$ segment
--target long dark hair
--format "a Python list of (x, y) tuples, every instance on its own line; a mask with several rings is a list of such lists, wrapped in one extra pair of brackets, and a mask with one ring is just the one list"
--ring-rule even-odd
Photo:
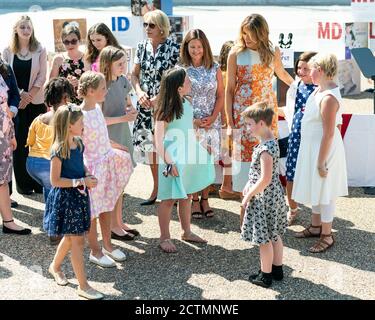
[(156, 110), (154, 115), (156, 120), (159, 121), (171, 122), (175, 119), (180, 119), (183, 114), (183, 101), (179, 94), (178, 89), (183, 86), (185, 79), (186, 75), (186, 71), (181, 67), (177, 67), (168, 70), (163, 74), (161, 82), (158, 102)]
[(102, 23), (97, 23), (90, 28), (87, 34), (87, 47), (85, 55), (85, 60), (91, 63), (95, 62), (100, 53), (92, 43), (90, 37), (92, 35), (96, 33), (105, 37), (107, 41), (107, 46), (111, 45), (119, 49), (123, 49), (122, 48), (113, 34), (106, 24)]

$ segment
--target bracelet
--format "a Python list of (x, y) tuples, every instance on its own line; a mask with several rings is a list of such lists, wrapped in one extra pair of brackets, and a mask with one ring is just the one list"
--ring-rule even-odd
[(79, 186), (80, 180), (78, 180), (74, 178), (73, 180), (72, 178), (72, 187), (74, 187), (74, 188)]

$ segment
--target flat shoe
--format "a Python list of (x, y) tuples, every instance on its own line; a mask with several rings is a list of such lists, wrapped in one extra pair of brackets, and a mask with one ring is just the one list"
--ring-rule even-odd
[(113, 232), (111, 232), (111, 238), (113, 239), (125, 241), (130, 241), (134, 240), (134, 235), (128, 231), (126, 231), (127, 233), (123, 235), (119, 235)]
[(126, 260), (126, 255), (121, 250), (117, 249), (116, 249), (111, 252), (110, 252), (103, 248), (102, 251), (104, 255), (108, 256), (114, 260), (118, 262), (122, 262)]
[(109, 257), (105, 255), (103, 256), (99, 259), (94, 256), (91, 254), (90, 253), (89, 260), (89, 261), (100, 266), (105, 268), (108, 267), (115, 267), (116, 265), (115, 261)]
[(52, 267), (51, 265), (50, 265), (48, 270), (50, 274), (54, 277), (54, 279), (58, 285), (62, 286), (66, 286), (68, 283), (68, 281), (65, 276), (63, 272), (55, 272)]
[(96, 290), (92, 288), (90, 288), (86, 290), (85, 291), (79, 288), (77, 290), (78, 295), (85, 298), (89, 300), (99, 300), (104, 298), (104, 295), (99, 292)]
[(140, 236), (140, 232), (138, 230), (134, 229), (131, 229), (127, 230), (125, 229), (123, 230), (134, 235), (135, 236)]
[(149, 199), (139, 204), (142, 206), (152, 205), (155, 204), (155, 203), (157, 199), (157, 197), (153, 198), (155, 199)]

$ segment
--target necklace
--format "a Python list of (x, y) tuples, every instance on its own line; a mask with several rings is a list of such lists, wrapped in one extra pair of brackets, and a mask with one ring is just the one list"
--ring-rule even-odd
[(30, 52), (29, 49), (26, 54), (22, 54), (21, 51), (19, 52), (18, 53), (19, 56), (23, 59), (27, 58), (29, 56)]

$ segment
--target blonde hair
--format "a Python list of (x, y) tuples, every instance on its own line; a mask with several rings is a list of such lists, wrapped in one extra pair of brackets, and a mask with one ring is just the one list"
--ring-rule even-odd
[(309, 64), (315, 67), (320, 67), (323, 71), (327, 78), (332, 79), (336, 76), (338, 68), (338, 62), (337, 57), (333, 54), (317, 54), (310, 60)]
[(170, 24), (168, 16), (162, 11), (160, 10), (154, 10), (146, 13), (143, 17), (143, 18), (145, 22), (154, 23), (161, 31), (164, 38), (168, 38), (170, 31)]
[(247, 48), (244, 38), (244, 31), (245, 29), (250, 32), (257, 44), (257, 50), (259, 54), (262, 63), (268, 66), (272, 63), (274, 56), (273, 46), (271, 41), (269, 39), (269, 28), (267, 23), (265, 19), (262, 15), (256, 14), (252, 14), (244, 19), (241, 25), (239, 35), (235, 49), (239, 53), (243, 51)]
[(103, 48), (99, 56), (99, 61), (100, 71), (104, 76), (107, 83), (108, 84), (112, 79), (112, 67), (113, 63), (119, 60), (124, 57), (126, 58), (126, 54), (124, 50), (111, 46), (106, 46), (108, 47)]
[(87, 95), (88, 89), (92, 88), (92, 89), (96, 90), (99, 86), (101, 81), (105, 80), (104, 76), (100, 73), (92, 71), (87, 71), (85, 72), (84, 72), (79, 80), (78, 93), (79, 97), (83, 98)]
[[(70, 158), (69, 133), (69, 125), (74, 125), (83, 115), (82, 111), (77, 105), (73, 104), (67, 104), (69, 105), (64, 105), (58, 108), (55, 113), (53, 118), (54, 138), (52, 149), (60, 158), (65, 159)], [(80, 140), (81, 139), (77, 139), (77, 144), (82, 152), (83, 146)]]
[(16, 22), (13, 27), (13, 34), (11, 40), (10, 46), (10, 50), (15, 54), (19, 52), (20, 50), (18, 32), (17, 34), (17, 29), (21, 23), (25, 22), (25, 21), (29, 23), (31, 25), (32, 31), (31, 36), (29, 42), (29, 49), (32, 53), (33, 52), (37, 50), (40, 44), (38, 40), (36, 38), (34, 32), (34, 28), (31, 20), (29, 16), (25, 15), (22, 15)]
[(246, 108), (240, 115), (244, 118), (248, 118), (252, 119), (257, 123), (261, 120), (265, 122), (268, 127), (271, 126), (274, 114), (275, 114), (274, 109), (265, 102), (258, 102)]

